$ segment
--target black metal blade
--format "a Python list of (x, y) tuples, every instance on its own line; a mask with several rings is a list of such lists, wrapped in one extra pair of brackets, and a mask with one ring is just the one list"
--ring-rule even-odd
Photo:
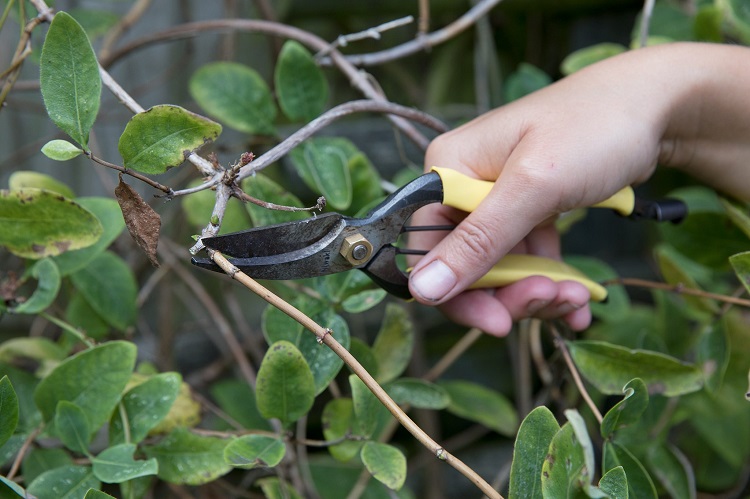
[(315, 246), (317, 242), (336, 231), (337, 226), (342, 225), (344, 220), (342, 215), (335, 213), (330, 213), (305, 220), (255, 228), (219, 236), (202, 239), (203, 244), (208, 248), (219, 251), (223, 254), (237, 258), (266, 257), (285, 254), (291, 252)]

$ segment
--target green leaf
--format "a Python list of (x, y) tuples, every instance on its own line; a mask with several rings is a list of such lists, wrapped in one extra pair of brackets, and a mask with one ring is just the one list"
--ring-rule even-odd
[(330, 400), (325, 406), (321, 418), (323, 433), (326, 440), (330, 442), (342, 440), (341, 442), (327, 447), (330, 453), (337, 461), (347, 462), (358, 454), (363, 444), (362, 440), (350, 440), (346, 438), (353, 434), (354, 426), (354, 405), (352, 399), (342, 397)]
[(289, 156), (297, 172), (308, 187), (325, 197), (328, 205), (337, 210), (345, 210), (352, 204), (352, 190), (351, 175), (348, 167), (349, 157), (352, 153), (350, 141), (333, 137), (320, 137), (307, 140), (292, 150)]
[[(685, 41), (693, 39), (693, 24), (691, 14), (680, 6), (672, 4), (668, 2), (656, 2), (651, 13), (648, 23), (648, 30), (651, 38), (668, 38), (671, 42), (679, 40)], [(632, 38), (636, 41), (639, 37), (643, 15), (640, 13), (633, 28)]]
[[(607, 327), (614, 322), (626, 319), (632, 315), (631, 305), (629, 296), (624, 286), (618, 285), (610, 285), (606, 287), (608, 292), (606, 303), (601, 303), (591, 302), (590, 307), (593, 315), (597, 318), (608, 323)], [(573, 255), (575, 256), (565, 256), (565, 262), (578, 269), (595, 282), (604, 282), (617, 279), (619, 275), (610, 265), (598, 259), (589, 257)]]
[(75, 293), (70, 299), (65, 312), (65, 318), (68, 323), (85, 333), (90, 338), (97, 340), (103, 339), (110, 330), (110, 326), (88, 303), (80, 293)]
[(329, 275), (321, 279), (322, 285), (317, 287), (326, 300), (338, 304), (343, 304), (346, 299), (364, 291), (371, 290), (375, 285), (369, 277), (363, 272), (341, 272)]
[(109, 251), (105, 251), (96, 256), (87, 266), (70, 275), (73, 284), (95, 311), (113, 327), (122, 331), (134, 323), (136, 316), (136, 307), (137, 285), (135, 278), (125, 262), (120, 257)]
[(580, 49), (571, 53), (562, 61), (560, 69), (564, 75), (569, 75), (587, 66), (624, 52), (628, 49), (625, 46), (613, 43), (602, 43)]
[(347, 166), (350, 173), (352, 189), (352, 202), (348, 209), (348, 213), (358, 216), (363, 215), (362, 210), (371, 206), (374, 201), (379, 200), (383, 198), (383, 190), (381, 186), (381, 178), (378, 171), (364, 153), (360, 152), (355, 152), (349, 159)]
[[(343, 366), (343, 360), (328, 347), (319, 343), (314, 335), (304, 330), (301, 325), (276, 308), (269, 305), (263, 313), (263, 331), (269, 343), (274, 343), (281, 340), (289, 341), (301, 352), (311, 371), (314, 381), (316, 395), (324, 391)], [(329, 308), (325, 308), (321, 311), (321, 302), (304, 298), (293, 300), (294, 305), (305, 313), (321, 326), (330, 330), (332, 335), (344, 348), (348, 349), (350, 344), (350, 333), (346, 321)]]
[(148, 174), (159, 174), (183, 163), (191, 153), (205, 144), (214, 141), (222, 131), (221, 125), (178, 106), (170, 105), (158, 105), (136, 115), (129, 121), (118, 142), (118, 149), (124, 161), (124, 166)]
[[(665, 281), (670, 284), (697, 290), (701, 290), (699, 285), (680, 263), (679, 257), (667, 246), (663, 245), (656, 248), (655, 253), (660, 272)], [(682, 298), (693, 308), (711, 313), (717, 313), (719, 309), (715, 301), (706, 298), (688, 295), (683, 295)]]
[(445, 389), (433, 383), (424, 380), (413, 378), (400, 378), (384, 386), (387, 393), (399, 404), (408, 404), (417, 408), (438, 410), (446, 408), (450, 403), (450, 397)]
[(372, 349), (376, 359), (378, 367), (377, 382), (386, 383), (395, 379), (403, 373), (411, 359), (414, 342), (414, 327), (405, 308), (398, 305), (389, 303), (386, 307), (384, 320), (373, 344)]
[(72, 465), (68, 465), (50, 470), (37, 477), (27, 488), (27, 493), (39, 499), (53, 499), (83, 497), (89, 489), (99, 489), (101, 485), (92, 472), (91, 468), (82, 466)]
[(155, 475), (158, 473), (158, 465), (157, 460), (153, 458), (146, 460), (135, 460), (133, 456), (136, 450), (136, 445), (132, 443), (126, 443), (110, 447), (102, 451), (99, 455), (92, 459), (93, 471), (94, 475), (100, 480), (105, 483), (122, 483), (142, 476)]
[(583, 452), (577, 440), (571, 423), (566, 423), (554, 436), (549, 446), (548, 453), (543, 462), (541, 480), (543, 497), (558, 498), (568, 498), (585, 497), (582, 493), (585, 482), (591, 477), (581, 477), (585, 466)]
[(601, 479), (599, 483), (599, 487), (610, 499), (628, 499), (628, 482), (626, 474), (622, 466), (618, 466), (608, 471)]
[(265, 418), (278, 418), (286, 426), (303, 416), (311, 409), (315, 395), (315, 386), (312, 373), (301, 352), (292, 344), (286, 341), (280, 341), (271, 345), (262, 362), (257, 377), (257, 390), (256, 394), (258, 409)]
[[(272, 180), (267, 175), (257, 174), (245, 179), (242, 183), (243, 190), (249, 195), (257, 199), (282, 206), (295, 207), (303, 207), (301, 201), (282, 186)], [(246, 203), (245, 207), (250, 215), (253, 226), (257, 227), (300, 220), (309, 218), (309, 213), (305, 211), (294, 211), (274, 210), (251, 203)]]
[(736, 254), (729, 257), (729, 260), (732, 267), (740, 282), (741, 282), (748, 292), (750, 292), (750, 251)]
[[(748, 246), (748, 237), (738, 226), (733, 223), (724, 211), (720, 213), (692, 211), (691, 203), (688, 203), (689, 216), (679, 224), (659, 224), (660, 236), (683, 255), (700, 264), (719, 271), (729, 270), (728, 258), (734, 254), (746, 251)], [(711, 241), (710, 245), (705, 244), (705, 241)]]
[(747, 4), (740, 0), (726, 0), (719, 3), (724, 12), (724, 16), (727, 23), (727, 30), (735, 37), (741, 40), (745, 45), (750, 44), (750, 12), (748, 12)]
[[(38, 410), (34, 402), (34, 393), (39, 381), (34, 375), (18, 368), (12, 367), (13, 362), (22, 365), (29, 365), (27, 360), (16, 361), (10, 360), (4, 360), (0, 362), (0, 376), (7, 376), (11, 381), (18, 400), (19, 412), (18, 424), (14, 435), (28, 434), (38, 427), (42, 422), (41, 414)], [(22, 340), (22, 338), (18, 338), (10, 341), (15, 341)], [(33, 340), (30, 338), (23, 338), (23, 340)], [(34, 338), (34, 340), (43, 340), (40, 338)], [(3, 346), (9, 342), (3, 342)], [(10, 441), (5, 444), (11, 444)], [(44, 361), (40, 364), (44, 365)]]
[(64, 12), (57, 12), (50, 26), (42, 50), (40, 68), (40, 86), (46, 109), (52, 121), (85, 149), (88, 143), (90, 131), (96, 118), (100, 106), (101, 84), (98, 61), (84, 30), (70, 15)]
[(32, 448), (25, 457), (22, 464), (22, 470), (25, 482), (30, 483), (43, 473), (52, 469), (73, 464), (70, 454), (65, 450), (61, 448)]
[(596, 488), (591, 485), (593, 477), (595, 473), (594, 454), (593, 444), (588, 433), (585, 422), (578, 411), (574, 409), (567, 409), (565, 414), (573, 430), (578, 445), (583, 456), (583, 465), (576, 479), (591, 497), (598, 497)]
[(78, 204), (56, 193), (39, 189), (23, 189), (15, 191), (0, 190), (0, 245), (4, 245), (13, 253), (24, 258), (38, 259), (89, 246), (97, 241), (103, 230), (101, 225), (94, 215)]
[(103, 197), (79, 197), (74, 201), (97, 217), (104, 231), (95, 243), (85, 248), (66, 252), (54, 257), (62, 275), (66, 276), (88, 265), (95, 257), (106, 249), (121, 234), (125, 227), (123, 216), (117, 201), (111, 198)]
[(626, 474), (629, 497), (641, 499), (657, 499), (657, 494), (656, 489), (652, 480), (648, 473), (639, 460), (626, 448), (612, 441), (605, 441), (603, 449), (603, 460), (602, 467), (605, 472), (605, 477), (607, 472), (617, 467), (622, 467)]
[(83, 499), (108, 499), (110, 498), (115, 499), (114, 497), (106, 493), (96, 489), (89, 489), (86, 493)]
[(524, 419), (519, 429), (516, 437), (510, 475), (509, 490), (509, 499), (538, 499), (542, 497), (542, 486), (541, 482), (542, 466), (553, 438), (559, 431), (560, 427), (551, 411), (542, 405), (531, 411)]
[(356, 314), (364, 312), (376, 306), (386, 298), (387, 292), (382, 289), (371, 289), (353, 295), (348, 297), (341, 303), (343, 310), (349, 313)]
[(211, 394), (218, 404), (221, 409), (245, 428), (272, 431), (270, 423), (264, 418), (260, 414), (257, 408), (255, 390), (245, 382), (234, 379), (228, 379), (214, 383), (211, 387)]
[(696, 350), (697, 356), (697, 364), (702, 367), (705, 377), (706, 388), (716, 393), (721, 387), (728, 367), (730, 354), (729, 342), (725, 318), (712, 323), (706, 327), (702, 333)]
[(375, 438), (379, 433), (390, 418), (391, 414), (388, 410), (367, 387), (360, 378), (353, 374), (349, 376), (349, 383), (351, 388), (354, 414), (355, 418), (353, 433), (368, 438)]
[(605, 415), (601, 424), (601, 434), (604, 439), (608, 438), (617, 430), (628, 426), (637, 423), (648, 405), (649, 399), (647, 388), (644, 382), (639, 378), (635, 378), (627, 383), (622, 390), (625, 395), (623, 400), (614, 405)]
[(302, 499), (302, 496), (290, 485), (285, 482), (283, 482), (276, 477), (267, 477), (256, 481), (257, 485), (261, 488), (264, 497), (268, 499)]
[(8, 340), (0, 344), (0, 361), (11, 363), (19, 358), (30, 359), (41, 363), (50, 362), (56, 365), (66, 357), (66, 351), (56, 343), (45, 337), (16, 337)]
[(158, 475), (161, 479), (174, 484), (199, 485), (211, 482), (227, 473), (233, 468), (224, 462), (224, 449), (229, 442), (224, 439), (196, 435), (183, 428), (177, 428), (158, 444), (150, 447), (144, 447), (143, 451), (150, 458), (155, 458), (158, 462)]
[(641, 350), (633, 350), (604, 342), (592, 341), (566, 342), (576, 365), (584, 377), (602, 393), (612, 395), (620, 393), (623, 386), (632, 379), (638, 377), (642, 379), (648, 388), (649, 394), (662, 394), (666, 396), (676, 396), (696, 391), (703, 387), (703, 373), (693, 365), (682, 362), (672, 357), (656, 352)]
[(39, 313), (47, 309), (54, 301), (59, 291), (61, 284), (61, 276), (56, 264), (51, 258), (47, 257), (36, 262), (30, 270), (30, 275), (38, 281), (37, 287), (29, 298), (25, 301), (12, 309), (13, 313), (35, 314)]
[(289, 40), (283, 46), (276, 65), (274, 79), (280, 106), (286, 116), (293, 121), (302, 120), (309, 121), (320, 115), (325, 107), (329, 92), (327, 82), (322, 72), (311, 55), (302, 45), (295, 41)]
[(511, 102), (540, 89), (550, 84), (552, 81), (551, 77), (541, 69), (529, 63), (522, 62), (514, 72), (510, 74), (503, 86), (504, 102)]
[(447, 411), (471, 421), (477, 422), (506, 436), (515, 435), (518, 424), (518, 416), (511, 402), (500, 393), (475, 383), (461, 380), (450, 380), (437, 383), (448, 392), (451, 401)]
[(236, 468), (251, 469), (258, 467), (274, 467), (278, 465), (284, 457), (285, 453), (285, 443), (279, 438), (262, 435), (244, 435), (233, 440), (228, 444), (224, 450), (224, 459), (226, 463)]
[[(314, 335), (306, 331), (300, 337), (297, 346), (312, 372), (316, 395), (323, 392), (340, 371), (343, 365), (343, 360), (330, 348), (319, 343)], [(331, 335), (347, 350), (350, 344), (350, 332), (346, 321), (330, 309), (312, 318), (319, 324), (329, 330)]]
[(58, 402), (54, 420), (56, 433), (64, 445), (72, 451), (87, 454), (92, 431), (87, 417), (83, 410), (75, 404), (66, 400), (62, 400)]
[(73, 190), (67, 185), (48, 175), (42, 173), (31, 171), (14, 171), (9, 178), (9, 190), (14, 191), (30, 188), (41, 189), (54, 192), (71, 199), (75, 197)]
[(356, 337), (353, 337), (349, 346), (349, 352), (354, 356), (370, 375), (377, 377), (378, 371), (378, 362), (369, 345), (363, 341)]
[(57, 161), (67, 161), (80, 155), (85, 151), (66, 140), (57, 139), (48, 142), (42, 147), (41, 152), (50, 159)]
[(361, 451), (361, 459), (367, 470), (379, 481), (392, 490), (400, 490), (404, 483), (406, 478), (406, 460), (402, 452), (395, 447), (387, 444), (372, 441), (365, 443)]
[(35, 390), (34, 399), (43, 416), (45, 421), (50, 421), (54, 416), (58, 403), (63, 400), (73, 402), (86, 413), (91, 429), (97, 429), (103, 425), (118, 402), (121, 394), (132, 373), (136, 355), (136, 348), (134, 344), (123, 341), (113, 341), (81, 352), (69, 358), (60, 364), (41, 381)]
[(146, 381), (128, 390), (123, 396), (121, 402), (122, 406), (120, 411), (115, 411), (112, 415), (109, 430), (109, 437), (110, 445), (125, 443), (124, 424), (121, 411), (125, 412), (129, 429), (129, 443), (137, 444), (145, 438), (152, 429), (166, 417), (178, 396), (182, 380), (178, 373), (163, 373), (149, 377)]
[(696, 489), (695, 477), (690, 463), (684, 455), (677, 448), (672, 445), (666, 443), (652, 446), (649, 450), (648, 455), (648, 461), (649, 467), (657, 479), (671, 497), (676, 498), (695, 499), (697, 494)]
[(17, 396), (7, 374), (0, 379), (0, 446), (4, 445), (13, 434), (18, 424), (19, 416), (19, 405)]
[(241, 64), (230, 62), (216, 62), (202, 66), (191, 78), (189, 84), (189, 92), (196, 101), (209, 115), (233, 129), (250, 134), (261, 134), (272, 135), (276, 133), (273, 124), (277, 112), (269, 88), (258, 72)]
[(26, 499), (28, 496), (22, 487), (11, 480), (3, 476), (0, 476), (0, 496), (4, 499), (19, 498)]
[[(182, 197), (181, 204), (183, 210), (192, 226), (199, 228), (205, 227), (209, 220), (215, 203), (215, 192), (209, 189), (204, 190)], [(223, 234), (240, 231), (247, 229), (250, 223), (241, 203), (236, 200), (230, 200), (226, 206), (219, 234)], [(188, 183), (188, 188), (193, 188), (203, 183), (201, 179)]]

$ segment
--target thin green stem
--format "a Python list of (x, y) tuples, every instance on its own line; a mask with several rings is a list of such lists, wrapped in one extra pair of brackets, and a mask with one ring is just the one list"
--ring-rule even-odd
[(50, 322), (51, 322), (67, 332), (71, 334), (88, 348), (92, 348), (95, 346), (94, 342), (90, 339), (82, 332), (77, 329), (73, 326), (62, 320), (50, 315), (45, 312), (41, 312), (39, 315)]
[(15, 2), (15, 0), (10, 0), (6, 6), (5, 10), (0, 18), (0, 30), (2, 29), (13, 6)]

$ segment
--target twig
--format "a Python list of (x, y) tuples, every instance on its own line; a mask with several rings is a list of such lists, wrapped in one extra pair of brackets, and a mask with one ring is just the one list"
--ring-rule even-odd
[(309, 211), (322, 211), (326, 205), (325, 197), (319, 197), (315, 205), (308, 207), (301, 207), (281, 205), (259, 199), (249, 195), (243, 191), (237, 186), (233, 186), (232, 194), (243, 202), (248, 202), (267, 209), (272, 210), (292, 212)]
[(2, 73), (4, 78), (7, 73), (7, 78), (0, 91), (0, 108), (1, 110), (6, 98), (16, 81), (20, 72), (23, 63), (28, 55), (31, 54), (30, 39), (32, 30), (44, 21), (41, 13), (40, 15), (32, 19), (25, 25), (18, 42), (16, 50), (13, 58), (8, 69)]
[(641, 23), (639, 37), (639, 46), (644, 47), (647, 45), (650, 25), (652, 15), (655, 3), (655, 0), (645, 0), (641, 18)]
[(534, 319), (531, 323), (529, 332), (530, 338), (530, 352), (540, 379), (545, 386), (549, 385), (554, 381), (554, 377), (544, 356), (541, 337), (541, 327), (542, 321)]
[[(122, 57), (132, 52), (153, 44), (195, 37), (197, 33), (210, 32), (223, 32), (240, 31), (257, 32), (295, 40), (307, 46), (316, 52), (324, 49), (329, 46), (328, 42), (311, 33), (292, 26), (274, 22), (255, 19), (221, 19), (215, 20), (187, 23), (140, 38), (112, 53), (109, 59), (101, 61), (103, 67), (108, 67)], [(350, 81), (353, 86), (367, 97), (376, 101), (385, 102), (386, 100), (371, 83), (368, 78), (338, 51), (332, 50), (328, 58)], [(397, 116), (392, 116), (388, 118), (420, 148), (426, 149), (429, 141), (410, 124)], [(491, 0), (496, 3), (501, 0)]]
[(674, 285), (665, 283), (636, 278), (618, 278), (603, 282), (603, 286), (619, 285), (664, 290), (679, 294), (692, 296), (716, 300), (722, 302), (746, 307), (750, 307), (750, 300), (737, 297), (713, 293), (698, 289), (686, 287), (681, 284)]
[(42, 432), (44, 427), (40, 425), (31, 432), (24, 441), (22, 447), (20, 448), (12, 465), (6, 476), (7, 480), (13, 480), (20, 468), (23, 460), (26, 454), (26, 452), (31, 445)]
[(119, 172), (133, 177), (147, 184), (156, 189), (166, 193), (167, 197), (171, 197), (174, 195), (174, 191), (169, 187), (163, 185), (145, 176), (119, 165), (113, 164), (95, 156), (91, 153), (84, 150), (84, 154), (96, 163)]
[(410, 15), (384, 23), (375, 27), (369, 28), (363, 31), (346, 35), (339, 35), (335, 41), (325, 48), (319, 51), (315, 57), (318, 59), (328, 54), (333, 50), (339, 47), (345, 47), (351, 42), (369, 38), (379, 40), (382, 32), (396, 28), (412, 23), (415, 19)]
[(564, 340), (555, 326), (550, 323), (550, 329), (553, 335), (556, 345), (561, 352), (568, 368), (581, 395), (589, 407), (597, 421), (601, 424), (603, 420), (603, 417), (591, 398), (586, 388), (574, 363), (566, 344)]
[[(479, 19), (503, 0), (482, 0), (455, 21), (444, 28), (416, 38), (408, 42), (386, 50), (365, 54), (344, 56), (347, 61), (356, 66), (372, 66), (402, 58), (438, 45), (454, 37), (470, 27)], [(330, 65), (336, 62), (332, 59), (324, 58), (319, 62), (323, 65)]]
[(52, 323), (71, 334), (88, 348), (92, 348), (95, 346), (94, 342), (85, 335), (85, 334), (66, 322), (56, 318), (57, 317), (52, 316), (45, 312), (40, 312), (38, 315), (43, 318)]
[(237, 180), (240, 181), (270, 165), (277, 161), (292, 149), (311, 136), (334, 121), (353, 113), (362, 112), (372, 112), (396, 115), (406, 118), (426, 126), (440, 133), (447, 131), (448, 127), (439, 120), (419, 110), (390, 102), (367, 100), (356, 100), (339, 105), (327, 111), (295, 132), (286, 139), (250, 163), (242, 167), (237, 175)]
[(420, 443), (430, 450), (438, 459), (445, 461), (474, 483), (483, 493), (492, 498), (502, 499), (502, 496), (473, 470), (457, 458), (449, 453), (426, 434), (403, 411), (354, 357), (334, 338), (329, 329), (324, 328), (300, 311), (245, 274), (232, 264), (220, 252), (212, 252), (212, 258), (228, 275), (289, 316), (315, 335), (319, 343), (324, 344), (331, 348), (362, 381), (380, 401)]
[(430, 9), (429, 0), (419, 0), (419, 11), (418, 32), (418, 36), (422, 36), (426, 35), (429, 30), (430, 18)]
[(109, 30), (102, 43), (99, 56), (105, 59), (113, 46), (131, 26), (140, 19), (151, 4), (151, 0), (137, 0), (132, 6), (126, 15), (122, 17), (118, 23)]

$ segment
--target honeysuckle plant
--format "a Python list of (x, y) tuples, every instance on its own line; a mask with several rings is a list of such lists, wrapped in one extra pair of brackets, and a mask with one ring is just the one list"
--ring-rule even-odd
[[(439, 493), (440, 476), (419, 474), (420, 448), (426, 448), (435, 466), (456, 469), (461, 492), (496, 497), (684, 498), (743, 490), (750, 453), (750, 405), (747, 400), (750, 341), (746, 294), (750, 287), (750, 219), (747, 208), (704, 187), (679, 187), (672, 194), (688, 203), (691, 215), (681, 224), (661, 226), (651, 253), (661, 280), (649, 281), (619, 274), (607, 263), (587, 256), (569, 256), (569, 262), (610, 287), (608, 303), (591, 305), (597, 321), (581, 336), (573, 336), (553, 323), (525, 320), (508, 339), (488, 339), (479, 331), (424, 335), (438, 319), (428, 311), (389, 297), (360, 272), (264, 285), (230, 271), (243, 286), (228, 286), (185, 265), (190, 252), (201, 250), (200, 237), (316, 216), (324, 208), (357, 216), (419, 172), (408, 160), (389, 177), (353, 138), (327, 133), (335, 121), (362, 113), (377, 113), (418, 150), (448, 126), (424, 112), (388, 101), (364, 68), (372, 64), (393, 64), (415, 51), (437, 46), (477, 23), (479, 34), (498, 0), (480, 0), (458, 20), (429, 32), (429, 2), (419, 2), (418, 17), (380, 23), (330, 42), (310, 31), (279, 21), (270, 2), (257, 1), (261, 19), (232, 18), (186, 23), (122, 44), (121, 34), (158, 5), (136, 0), (125, 17), (64, 8), (65, 2), (4, 0), (0, 35), (18, 26), (19, 44), (1, 78), (0, 104), (11, 96), (22, 67), (38, 65), (39, 100), (58, 133), (41, 141), (38, 154), (59, 162), (60, 176), (12, 167), (0, 194), (0, 324), (11, 324), (0, 334), (0, 489), (2, 497), (163, 497), (167, 495), (301, 497), (410, 497)], [(215, 31), (273, 36), (271, 72), (240, 57), (217, 58), (179, 75), (183, 94), (145, 109), (106, 68), (144, 46)], [(740, 0), (699, 1), (692, 11), (664, 2), (649, 3), (633, 34), (633, 47), (608, 43), (575, 51), (561, 62), (561, 75), (637, 46), (683, 39), (750, 43), (750, 17)], [(180, 298), (221, 354), (218, 363), (204, 360), (197, 375), (150, 356), (151, 323), (168, 330), (174, 296)], [(502, 101), (509, 101), (549, 84), (553, 77), (525, 61), (504, 79)], [(382, 52), (343, 56), (345, 46), (407, 27), (417, 36)], [(118, 172), (110, 193), (82, 196), (66, 180), (101, 167)], [(106, 148), (97, 137), (104, 90), (132, 117), (117, 113), (118, 143)], [(481, 439), (493, 446), (491, 465), (476, 458)], [(341, 99), (339, 75), (361, 96)], [(165, 330), (158, 333), (171, 352), (180, 340)], [(515, 362), (497, 371), (499, 351)], [(630, 286), (645, 290), (636, 302), (625, 290)], [(572, 215), (559, 221), (562, 230), (579, 219)]]

